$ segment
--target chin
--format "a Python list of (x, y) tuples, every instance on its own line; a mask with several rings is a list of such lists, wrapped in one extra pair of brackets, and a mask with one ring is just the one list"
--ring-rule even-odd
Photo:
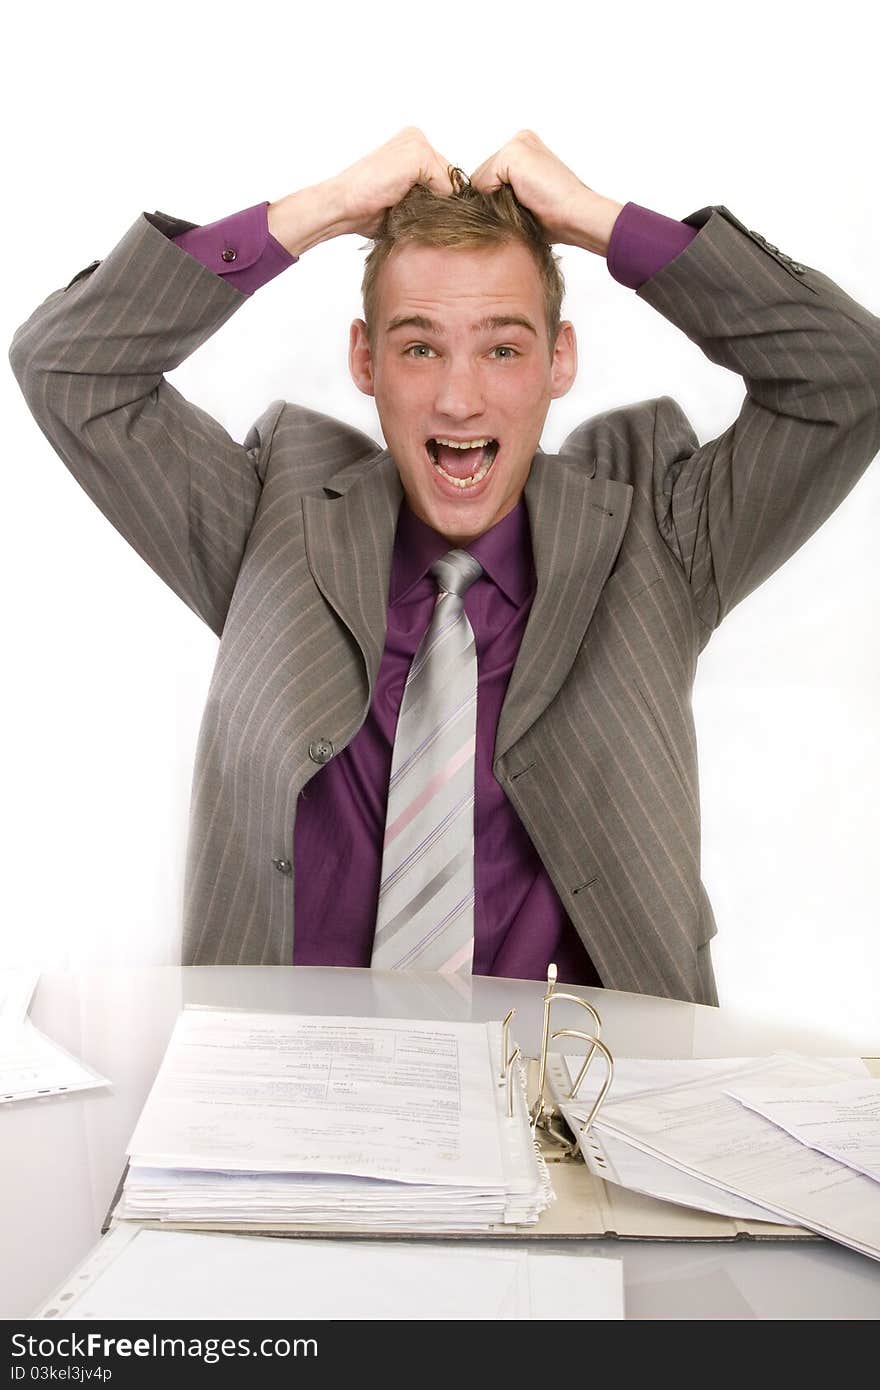
[(428, 516), (428, 524), (436, 531), (455, 544), (464, 545), (488, 531), (502, 516), (498, 509), (453, 502), (449, 507), (432, 508)]

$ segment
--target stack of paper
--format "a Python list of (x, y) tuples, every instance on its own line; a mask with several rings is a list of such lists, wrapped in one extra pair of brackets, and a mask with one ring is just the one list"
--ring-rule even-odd
[[(678, 1083), (649, 1087), (645, 1071), (671, 1065), (642, 1063), (617, 1063), (613, 1094), (595, 1121), (591, 1133), (579, 1142), (592, 1172), (662, 1198), (711, 1210), (801, 1226), (880, 1259), (880, 1184), (864, 1173), (871, 1105), (877, 1110), (876, 1086), (861, 1063), (831, 1064), (807, 1058), (779, 1056), (763, 1059), (681, 1063)], [(851, 1086), (854, 1066), (861, 1069), (862, 1080), (854, 1083), (861, 1102), (854, 1111), (837, 1110), (837, 1148), (859, 1156), (861, 1164), (855, 1166), (808, 1147), (788, 1131), (806, 1123), (805, 1115), (827, 1120), (828, 1090), (834, 1098)], [(581, 1102), (562, 1106), (576, 1133), (590, 1102), (585, 1080)], [(572, 1073), (579, 1059), (570, 1059)]]
[[(581, 1133), (603, 1079), (593, 1068), (582, 1081), (576, 1101), (566, 1099), (582, 1063), (583, 1057), (558, 1057), (551, 1060), (548, 1076), (554, 1096), (579, 1144), (585, 1163), (595, 1177), (660, 1200), (735, 1219), (796, 1225), (751, 1202), (720, 1189), (637, 1147), (613, 1132), (605, 1132), (599, 1122), (586, 1136)], [(621, 1099), (692, 1081), (704, 1080), (754, 1066), (754, 1059), (707, 1059), (671, 1060), (616, 1058), (613, 1089), (608, 1098)]]
[(553, 1197), (547, 1172), (530, 1132), (524, 1087), (518, 1072), (512, 1090), (514, 1116), (508, 1117), (508, 1087), (501, 1079), (501, 1025), (258, 1014), (189, 1009), (181, 1015), (129, 1146), (129, 1170), (115, 1217), (227, 1229), (306, 1227), (422, 1232), (485, 1230), (496, 1225), (532, 1225)]

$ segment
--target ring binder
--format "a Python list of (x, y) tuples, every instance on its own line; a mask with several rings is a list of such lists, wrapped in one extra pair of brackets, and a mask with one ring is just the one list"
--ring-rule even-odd
[[(153, 1217), (126, 1209), (126, 1186), (122, 1183), (108, 1213), (105, 1230), (130, 1220), (173, 1230), (234, 1230), (286, 1236), (390, 1238), (408, 1235), (426, 1239), (514, 1237), (529, 1240), (617, 1237), (684, 1240), (765, 1239), (814, 1239), (806, 1229), (687, 1205), (621, 1185), (600, 1160), (606, 1141), (595, 1122), (615, 1079), (614, 1056), (601, 1037), (602, 1021), (596, 1008), (585, 999), (558, 988), (555, 963), (548, 970), (540, 1054), (527, 1057), (512, 1038), (513, 1007), (501, 1022), (486, 1026), (494, 1030), (486, 1078), (500, 1128), (520, 1126), (519, 1146), (536, 1149), (549, 1201), (535, 1219), (496, 1219), (488, 1226), (415, 1222), (392, 1230), (377, 1228), (369, 1213), (325, 1220), (273, 1213), (270, 1218), (176, 1213)], [(582, 1029), (553, 1028), (555, 1003), (578, 1004), (588, 1014), (589, 1024)], [(578, 1037), (587, 1052), (569, 1067), (562, 1052), (551, 1051), (551, 1044), (564, 1037)], [(590, 1086), (590, 1100), (576, 1101), (599, 1054), (606, 1060), (602, 1085)], [(344, 1026), (405, 1027), (396, 1020), (347, 1020)], [(241, 1011), (233, 1010), (223, 1016), (224, 1026)], [(618, 1079), (623, 1085), (625, 1068), (617, 1067)], [(342, 1026), (342, 1018), (324, 1021)], [(265, 1016), (274, 1023), (283, 1016)]]
[[(569, 1155), (577, 1152), (577, 1143), (561, 1133), (555, 1123), (562, 1118), (558, 1105), (547, 1100), (546, 1087), (548, 1054), (551, 1039), (550, 1018), (553, 1004), (564, 1001), (574, 1003), (587, 1011), (593, 1019), (596, 1034), (570, 1029), (558, 1030), (552, 1034), (552, 1040), (562, 1036), (576, 1037), (591, 1044), (571, 1090), (569, 1100), (576, 1096), (597, 1051), (604, 1055), (607, 1068), (606, 1078), (580, 1135), (588, 1132), (610, 1088), (613, 1078), (613, 1058), (607, 1047), (601, 1040), (601, 1019), (594, 1006), (578, 995), (556, 989), (558, 971), (555, 963), (549, 963), (547, 975), (547, 989), (543, 997), (543, 1016), (541, 1048), (538, 1063), (537, 1093), (529, 1111), (530, 1121), (533, 1131), (540, 1129)], [(504, 1023), (509, 1023), (513, 1010)]]

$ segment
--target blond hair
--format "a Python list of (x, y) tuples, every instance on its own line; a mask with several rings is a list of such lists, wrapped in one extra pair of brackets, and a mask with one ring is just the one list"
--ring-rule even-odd
[(492, 248), (518, 242), (526, 247), (535, 261), (543, 286), (545, 317), (551, 352), (558, 333), (565, 285), (558, 261), (537, 218), (516, 198), (510, 184), (503, 184), (496, 192), (484, 193), (472, 187), (461, 170), (452, 167), (449, 172), (454, 191), (450, 196), (439, 195), (424, 183), (416, 183), (398, 203), (387, 211), (366, 258), (362, 283), (364, 314), (369, 342), (374, 347), (377, 322), (378, 278), (382, 267), (396, 247), (412, 243), (450, 249)]

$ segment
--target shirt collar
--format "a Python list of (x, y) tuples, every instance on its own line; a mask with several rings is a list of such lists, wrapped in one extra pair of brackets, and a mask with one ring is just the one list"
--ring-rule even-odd
[[(521, 605), (533, 591), (535, 583), (530, 528), (525, 503), (522, 497), (510, 513), (465, 548), (481, 564), (485, 572), (513, 603)], [(389, 590), (389, 601), (392, 605), (402, 599), (414, 585), (426, 575), (433, 563), (451, 548), (449, 541), (416, 516), (404, 498), (400, 509), (395, 540)]]

